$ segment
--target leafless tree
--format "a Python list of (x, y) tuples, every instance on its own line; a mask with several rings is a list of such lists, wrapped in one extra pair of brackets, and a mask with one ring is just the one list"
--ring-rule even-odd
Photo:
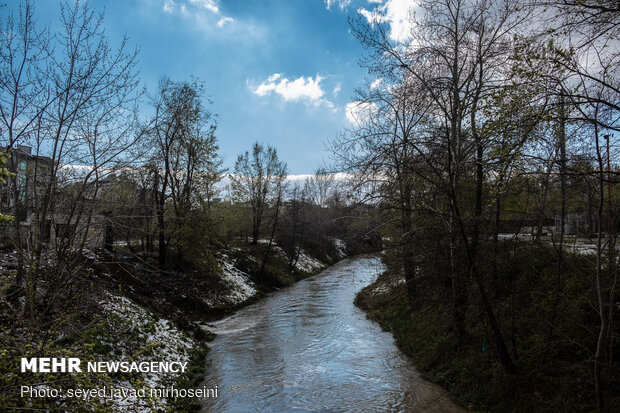
[(264, 217), (269, 206), (281, 203), (283, 188), (287, 174), (286, 163), (279, 160), (276, 149), (270, 146), (254, 143), (251, 153), (247, 151), (238, 156), (234, 170), (234, 174), (230, 175), (233, 194), (236, 200), (240, 202), (248, 202), (250, 206), (250, 219), (252, 226), (252, 244), (257, 245), (261, 231)]
[[(34, 320), (34, 303), (38, 281), (47, 277), (48, 302), (55, 303), (64, 293), (66, 281), (76, 274), (75, 251), (80, 251), (87, 241), (99, 185), (105, 176), (127, 160), (123, 155), (138, 137), (133, 130), (133, 109), (139, 95), (136, 70), (137, 52), (129, 51), (125, 41), (116, 49), (111, 47), (102, 30), (103, 16), (92, 11), (88, 5), (79, 2), (61, 5), (61, 26), (58, 33), (52, 37), (35, 22), (32, 5), (27, 2), (21, 6), (19, 18), (9, 17), (3, 30), (2, 60), (4, 65), (2, 85), (2, 119), (6, 128), (5, 147), (12, 151), (17, 144), (30, 145), (33, 149), (34, 163), (16, 175), (13, 185), (13, 212), (15, 216), (14, 242), (19, 251), (20, 261), (17, 283), (21, 284), (24, 275), (27, 288), (27, 305)], [(76, 230), (66, 231), (55, 246), (55, 268), (46, 270), (42, 264), (42, 255), (55, 222)], [(31, 190), (26, 193), (17, 180), (24, 179), (25, 172), (31, 180)], [(20, 213), (20, 205), (31, 205), (32, 212)], [(26, 217), (29, 224), (29, 234), (22, 223)], [(69, 182), (62, 182), (62, 176), (71, 177)], [(28, 199), (22, 202), (23, 193)]]
[[(506, 347), (502, 332), (494, 313), (484, 281), (480, 275), (478, 258), (483, 207), (483, 188), (485, 184), (488, 147), (492, 137), (483, 126), (482, 107), (492, 95), (505, 86), (508, 75), (504, 70), (514, 47), (513, 36), (524, 23), (528, 13), (521, 13), (519, 2), (511, 1), (493, 2), (458, 0), (446, 0), (438, 2), (421, 2), (422, 18), (411, 22), (413, 28), (409, 39), (397, 45), (387, 35), (384, 25), (377, 21), (370, 25), (354, 26), (357, 35), (373, 52), (374, 66), (369, 62), (374, 72), (389, 74), (402, 70), (421, 87), (432, 103), (430, 112), (437, 126), (435, 133), (436, 140), (441, 142), (445, 156), (441, 161), (447, 180), (444, 188), (449, 204), (449, 224), (450, 252), (457, 331), (464, 332), (464, 320), (460, 317), (467, 305), (469, 277), (476, 283), (488, 321), (491, 326), (502, 364), (509, 373), (517, 370)], [(470, 205), (463, 200), (462, 179), (470, 179), (473, 168), (474, 202)], [(461, 245), (470, 270), (463, 274), (455, 270), (457, 266), (457, 243)]]

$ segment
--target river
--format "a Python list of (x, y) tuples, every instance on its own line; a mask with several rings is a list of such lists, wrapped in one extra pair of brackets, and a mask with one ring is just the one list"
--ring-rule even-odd
[(218, 397), (204, 400), (204, 412), (249, 412), (260, 411), (283, 412), (464, 412), (449, 400), (442, 389), (422, 379), (411, 363), (397, 348), (391, 334), (383, 331), (352, 303), (358, 290), (374, 281), (383, 268), (379, 259), (371, 256), (362, 256), (344, 260), (316, 275), (270, 295), (267, 298), (209, 326), (217, 334), (208, 356), (207, 373), (204, 385), (218, 388)]

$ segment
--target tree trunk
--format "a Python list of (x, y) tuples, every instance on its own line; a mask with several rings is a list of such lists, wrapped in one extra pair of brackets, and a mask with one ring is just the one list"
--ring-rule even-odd
[[(564, 256), (563, 252), (565, 233), (566, 207), (566, 184), (567, 166), (565, 120), (565, 105), (563, 95), (560, 98), (560, 113), (558, 139), (559, 152), (560, 156), (559, 163), (561, 202), (560, 229), (560, 236), (558, 246), (558, 260), (556, 282), (554, 294), (554, 298), (552, 311), (550, 319), (547, 340), (547, 347), (551, 341), (556, 321), (562, 284), (563, 260)], [(548, 346), (543, 355), (543, 364), (546, 358)]]
[(277, 225), (278, 218), (281, 202), (282, 194), (280, 193), (277, 200), (275, 214), (270, 237), (264, 257), (261, 265), (260, 272), (261, 276), (263, 275), (265, 270), (268, 258), (272, 244), (274, 238)]
[(401, 210), (402, 230), (402, 253), (404, 276), (407, 286), (409, 302), (413, 307), (416, 303), (416, 280), (415, 282), (416, 266), (414, 256), (413, 242), (412, 237), (412, 227), (410, 206), (406, 200)]
[(596, 287), (598, 302), (598, 310), (600, 318), (600, 325), (594, 361), (594, 377), (595, 393), (597, 408), (599, 412), (603, 411), (604, 404), (601, 380), (601, 367), (603, 363), (606, 342), (605, 339), (607, 328), (606, 306), (604, 301), (602, 279), (602, 226), (604, 195), (604, 180), (603, 169), (604, 167), (600, 148), (598, 128), (598, 124), (595, 122), (595, 139), (597, 156), (599, 171), (599, 203), (597, 213), (598, 223), (596, 269)]

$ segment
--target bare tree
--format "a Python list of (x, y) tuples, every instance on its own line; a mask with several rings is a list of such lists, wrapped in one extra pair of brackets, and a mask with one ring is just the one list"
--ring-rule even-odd
[[(373, 52), (370, 68), (377, 73), (392, 73), (403, 70), (420, 85), (432, 103), (431, 113), (436, 124), (435, 136), (444, 155), (440, 161), (445, 171), (443, 188), (449, 203), (448, 228), (450, 243), (450, 265), (454, 296), (454, 311), (457, 330), (464, 334), (464, 311), (467, 306), (469, 277), (471, 276), (478, 288), (484, 310), (491, 327), (501, 362), (508, 373), (517, 371), (508, 351), (485, 284), (479, 270), (480, 231), (484, 201), (484, 191), (488, 148), (492, 137), (483, 126), (482, 107), (495, 91), (504, 87), (508, 76), (504, 69), (514, 47), (513, 36), (523, 24), (528, 14), (520, 12), (521, 6), (515, 1), (492, 2), (461, 0), (446, 0), (438, 2), (421, 2), (422, 18), (411, 22), (413, 28), (409, 39), (397, 44), (390, 39), (383, 24), (378, 20), (370, 25), (354, 27), (356, 34)], [(466, 203), (462, 185), (464, 179), (470, 180), (473, 168), (474, 203)], [(457, 271), (458, 247), (462, 251), (469, 268), (466, 272)]]
[(430, 101), (421, 85), (410, 78), (400, 78), (396, 84), (392, 84), (382, 89), (371, 90), (367, 93), (360, 92), (356, 104), (372, 108), (351, 133), (332, 142), (332, 147), (340, 167), (352, 174), (358, 182), (358, 188), (372, 188), (367, 195), (380, 201), (384, 207), (396, 214), (399, 229), (398, 240), (404, 275), (408, 287), (410, 303), (416, 305), (416, 261), (420, 254), (415, 252), (415, 197), (422, 193), (421, 186), (416, 184), (422, 173), (422, 168), (427, 166), (422, 155), (427, 153), (427, 135), (424, 129), (429, 125)]
[[(105, 176), (125, 161), (124, 153), (135, 141), (137, 136), (132, 129), (134, 104), (140, 94), (137, 85), (137, 51), (128, 51), (125, 40), (116, 50), (110, 46), (102, 28), (103, 16), (92, 11), (88, 5), (79, 2), (61, 4), (60, 31), (51, 37), (37, 25), (31, 4), (27, 1), (20, 7), (18, 19), (11, 14), (3, 24), (1, 60), (3, 68), (0, 83), (0, 114), (2, 118), (4, 146), (11, 152), (11, 167), (16, 172), (12, 184), (13, 199), (11, 206), (15, 220), (14, 243), (19, 252), (17, 284), (26, 283), (26, 303), (31, 319), (35, 320), (34, 307), (38, 280), (46, 279), (48, 308), (64, 294), (69, 279), (77, 273), (78, 264), (72, 261), (88, 240), (99, 184)], [(55, 268), (45, 268), (41, 257), (49, 241), (55, 247)], [(66, 228), (56, 245), (50, 237), (56, 223)], [(18, 145), (25, 145), (21, 156), (33, 161), (16, 163), (18, 153), (13, 153)], [(62, 177), (71, 175), (63, 187)]]
[(234, 174), (230, 175), (233, 194), (236, 200), (249, 203), (251, 212), (249, 218), (252, 225), (252, 244), (257, 245), (262, 228), (264, 218), (270, 204), (280, 205), (282, 195), (282, 190), (287, 174), (286, 163), (279, 160), (276, 149), (270, 146), (265, 147), (261, 144), (254, 143), (251, 153), (247, 151), (238, 156), (234, 170)]

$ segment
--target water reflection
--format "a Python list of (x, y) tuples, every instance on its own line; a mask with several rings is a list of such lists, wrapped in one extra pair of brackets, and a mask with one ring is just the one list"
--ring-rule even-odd
[(364, 313), (353, 305), (354, 294), (374, 280), (383, 267), (379, 259), (374, 257), (359, 257), (342, 261), (317, 276), (271, 295), (266, 299), (214, 324), (213, 329), (218, 335), (212, 344), (205, 383), (209, 387), (218, 386), (218, 398), (204, 400), (204, 410), (211, 412), (249, 412), (256, 411), (293, 412), (459, 412), (463, 411), (448, 400), (441, 389), (421, 379), (409, 361), (398, 350), (391, 335), (366, 318)]

